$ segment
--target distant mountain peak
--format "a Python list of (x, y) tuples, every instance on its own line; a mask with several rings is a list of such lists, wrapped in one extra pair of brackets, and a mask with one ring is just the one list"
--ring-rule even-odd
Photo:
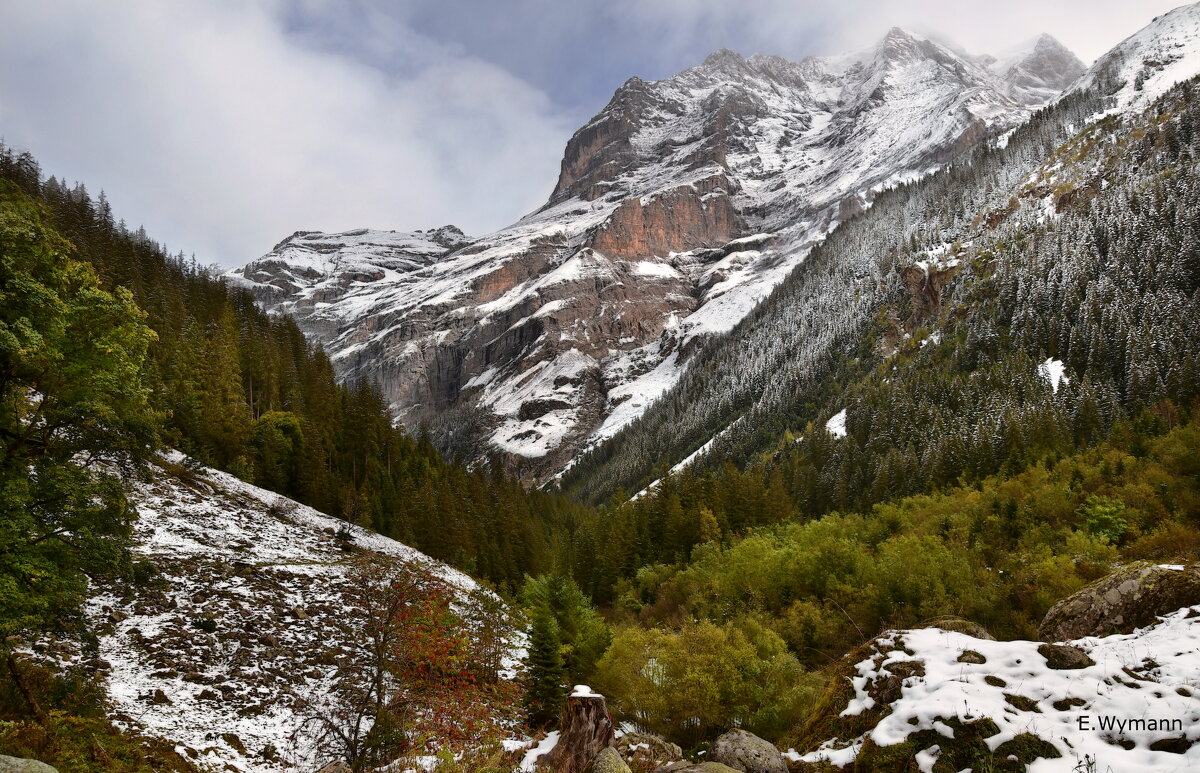
[(994, 73), (1006, 82), (1008, 95), (1019, 103), (1033, 107), (1040, 107), (1054, 100), (1086, 71), (1086, 67), (1075, 54), (1049, 33), (1042, 33), (1015, 46), (997, 56), (981, 60)]
[(743, 64), (746, 60), (740, 53), (728, 48), (722, 47), (707, 56), (701, 65), (707, 67), (720, 66), (730, 64)]

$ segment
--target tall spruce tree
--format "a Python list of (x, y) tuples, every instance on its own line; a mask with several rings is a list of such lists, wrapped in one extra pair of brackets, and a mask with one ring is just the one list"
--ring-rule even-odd
[(528, 659), (529, 673), (529, 684), (525, 697), (526, 720), (532, 727), (543, 728), (556, 723), (564, 694), (566, 672), (562, 655), (562, 643), (558, 627), (547, 607), (537, 607), (532, 621)]

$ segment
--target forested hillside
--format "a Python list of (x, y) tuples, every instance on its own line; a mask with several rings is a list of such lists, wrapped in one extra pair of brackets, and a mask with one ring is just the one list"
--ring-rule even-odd
[[(576, 466), (564, 477), (563, 488), (599, 502), (618, 490), (633, 494), (661, 475), (660, 460), (680, 458), (716, 434), (716, 439), (692, 466), (709, 472), (726, 460), (752, 467), (764, 452), (773, 458), (757, 467), (763, 477), (777, 470), (798, 508), (810, 514), (852, 507), (1021, 466), (1041, 454), (1103, 438), (1118, 419), (1136, 420), (1145, 410), (1175, 416), (1197, 396), (1195, 320), (1196, 226), (1191, 213), (1195, 114), (1193, 87), (1184, 86), (1144, 117), (1111, 117), (1079, 138), (1073, 135), (1105, 102), (1093, 93), (1069, 97), (1014, 133), (1003, 149), (987, 149), (927, 181), (882, 195), (870, 211), (840, 228), (743, 326), (704, 352), (698, 366), (640, 422)], [(1047, 360), (1065, 363), (1067, 379), (1051, 388), (1039, 370)], [(844, 409), (848, 439), (841, 442), (822, 430), (826, 420)]]
[(162, 417), (162, 440), (196, 459), (353, 523), (367, 526), (502, 586), (517, 588), (526, 572), (542, 572), (551, 566), (554, 535), (570, 521), (577, 507), (560, 498), (534, 493), (485, 470), (470, 472), (446, 460), (424, 438), (394, 426), (379, 392), (369, 383), (338, 384), (324, 352), (308, 343), (291, 319), (271, 316), (257, 307), (248, 292), (231, 288), (182, 254), (170, 255), (140, 229), (132, 230), (116, 217), (103, 193), (93, 199), (83, 184), (68, 186), (51, 177), (44, 180), (32, 156), (0, 146), (0, 177), (11, 182), (5, 199), (33, 198), (44, 209), (52, 227), (70, 243), (70, 254), (94, 267), (104, 288), (128, 288), (154, 334), (144, 364), (151, 405)]

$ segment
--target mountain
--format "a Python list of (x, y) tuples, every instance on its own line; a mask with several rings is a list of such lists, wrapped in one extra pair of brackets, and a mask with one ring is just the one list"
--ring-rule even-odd
[(1073, 86), (1071, 90), (1080, 90), (1097, 86), (1103, 87), (1112, 99), (1114, 110), (1143, 108), (1171, 87), (1200, 73), (1200, 4), (1190, 4), (1173, 10), (1156, 18), (1149, 24), (1099, 58)]
[(1039, 106), (1051, 103), (1070, 86), (1084, 72), (1085, 67), (1076, 56), (1050, 35), (1044, 34), (986, 62), (989, 69), (1003, 77), (1007, 85), (1007, 93), (1022, 104)]
[[(1139, 208), (1138, 186), (1162, 186), (1150, 162), (1167, 163), (1147, 141), (1191, 120), (1189, 96), (1176, 93), (1158, 109), (1176, 118), (1165, 127), (1142, 111), (1154, 100), (1168, 100), (1167, 89), (1200, 73), (1195, 33), (1200, 33), (1197, 5), (1163, 16), (1103, 57), (1069, 88), (1070, 93), (1008, 136), (1000, 148), (977, 148), (954, 167), (878, 197), (870, 211), (837, 229), (746, 321), (696, 354), (693, 369), (622, 434), (581, 458), (562, 479), (565, 488), (599, 503), (616, 491), (637, 492), (702, 448), (710, 469), (730, 460), (740, 465), (770, 453), (808, 511), (865, 506), (887, 493), (895, 495), (950, 481), (941, 474), (971, 456), (976, 474), (1028, 453), (1049, 411), (1068, 424), (1079, 414), (1075, 400), (1100, 400), (1109, 422), (1122, 412), (1136, 413), (1148, 404), (1144, 385), (1152, 381), (1155, 398), (1190, 403), (1191, 391), (1168, 374), (1190, 359), (1195, 342), (1185, 317), (1165, 318), (1166, 309), (1190, 308), (1188, 281), (1158, 284), (1134, 278), (1189, 272), (1190, 263), (1152, 237), (1146, 222), (1169, 219), (1178, 244), (1188, 244), (1172, 207), (1183, 207), (1189, 196), (1174, 187), (1162, 196), (1171, 204), (1126, 223), (1118, 213)], [(834, 452), (812, 431), (842, 413), (849, 446)], [(1163, 56), (1163, 50), (1174, 51), (1172, 63), (1138, 85), (1130, 61)], [(1075, 386), (1055, 393), (1041, 374), (1048, 361), (1064, 361)], [(1142, 340), (1170, 341), (1171, 353), (1143, 354)], [(1118, 317), (1078, 311), (1114, 305), (1125, 311)], [(1122, 244), (1120, 272), (1106, 237)], [(1075, 428), (1076, 438), (1097, 430)]]
[(473, 240), (450, 228), (411, 234), (359, 231), (342, 234), (298, 233), (228, 277), (253, 291), (266, 308), (291, 313), (307, 333), (323, 342), (343, 378), (377, 380), (401, 422), (434, 420), (455, 436), (456, 450), (476, 457), (499, 451), (530, 480), (545, 480), (590, 446), (611, 437), (675, 383), (703, 339), (730, 331), (840, 223), (869, 207), (880, 190), (927, 175), (985, 140), (1021, 125), (1054, 88), (1083, 70), (1061, 47), (1046, 36), (1003, 72), (943, 45), (894, 28), (874, 47), (851, 55), (790, 61), (723, 50), (677, 75), (655, 83), (632, 78), (617, 90), (609, 104), (568, 142), (557, 183), (546, 205), (507, 229)]

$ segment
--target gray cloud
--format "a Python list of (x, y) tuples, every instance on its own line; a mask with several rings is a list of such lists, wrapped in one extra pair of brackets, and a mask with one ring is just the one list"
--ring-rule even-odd
[(475, 57), (451, 54), (413, 34), (405, 45), (423, 47), (421, 65), (399, 76), (303, 44), (283, 33), (277, 6), (239, 3), (58, 3), (9, 5), (0, 28), (0, 129), (10, 145), (30, 148), (50, 171), (106, 188), (119, 215), (145, 223), (150, 233), (207, 261), (234, 264), (258, 255), (295, 229), (418, 228), (453, 222), (474, 232), (499, 227), (545, 200), (557, 171), (557, 156), (571, 128), (542, 91)]
[(174, 2), (55, 0), (40, 3), (0, 0), (0, 134), (11, 145), (32, 150), (48, 171), (107, 189), (118, 214), (145, 225), (151, 234), (206, 261), (234, 265), (257, 255), (295, 229), (341, 230), (353, 227), (412, 229), (454, 223), (475, 234), (501, 227), (541, 204), (553, 185), (564, 140), (630, 75), (659, 78), (696, 63), (717, 46), (796, 57), (868, 46), (893, 24), (943, 34), (974, 53), (994, 52), (1047, 30), (1089, 61), (1176, 2), (1097, 2), (944, 0), (814, 2), (797, 0), (466, 0), (261, 0), (181, 0)]

